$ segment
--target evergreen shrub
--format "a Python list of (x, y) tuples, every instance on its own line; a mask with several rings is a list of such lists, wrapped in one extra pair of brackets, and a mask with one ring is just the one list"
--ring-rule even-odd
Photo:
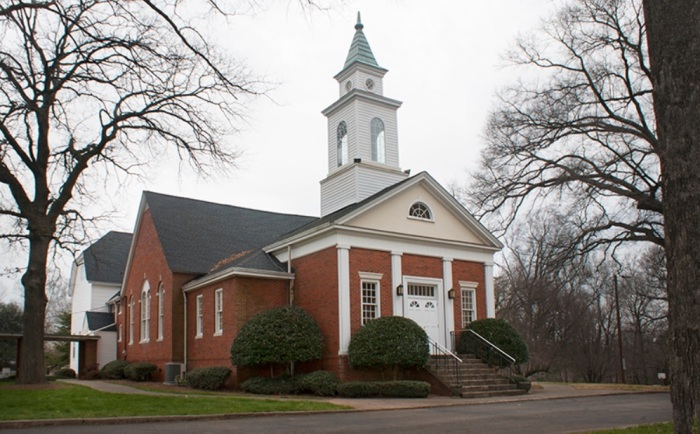
[(343, 397), (354, 398), (379, 397), (412, 398), (424, 398), (428, 396), (430, 392), (430, 387), (429, 383), (420, 381), (398, 381), (376, 382), (364, 382), (356, 381), (352, 382), (343, 383), (338, 386), (338, 394)]
[(295, 394), (297, 389), (293, 377), (286, 375), (276, 377), (252, 377), (241, 384), (241, 389), (245, 392), (256, 394), (275, 395), (286, 395)]
[(152, 373), (153, 373), (157, 370), (157, 366), (151, 363), (147, 362), (137, 362), (128, 365), (124, 369), (124, 374), (127, 380), (142, 382), (140, 381), (148, 381)]
[(231, 369), (224, 367), (219, 366), (215, 367), (206, 367), (193, 369), (185, 374), (185, 379), (190, 386), (194, 388), (208, 390), (218, 390), (224, 387), (227, 380), (231, 374)]
[(100, 377), (103, 379), (124, 379), (125, 375), (124, 370), (130, 363), (124, 360), (114, 360), (104, 365), (100, 371)]
[[(511, 325), (504, 320), (489, 318), (475, 321), (469, 324), (468, 329), (473, 330), (515, 359), (515, 363), (519, 364), (527, 362), (529, 355), (527, 345), (523, 339)], [(460, 354), (473, 354), (490, 364), (498, 366), (507, 366), (508, 364), (506, 360), (498, 356), (495, 351), (486, 346), (482, 345), (480, 341), (468, 332), (462, 332), (458, 348)]]
[(296, 393), (306, 393), (321, 396), (333, 396), (337, 394), (337, 389), (340, 381), (334, 373), (320, 370), (305, 374), (299, 375), (295, 377)]

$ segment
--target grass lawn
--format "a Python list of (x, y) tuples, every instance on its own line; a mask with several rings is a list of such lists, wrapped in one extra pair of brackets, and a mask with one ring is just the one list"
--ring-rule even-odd
[(213, 397), (177, 395), (169, 396), (153, 396), (104, 393), (86, 387), (56, 383), (34, 386), (16, 386), (11, 383), (2, 382), (0, 386), (0, 420), (26, 420), (47, 419), (171, 415), (190, 415), (273, 412), (336, 410), (348, 408), (319, 401), (256, 399), (222, 396)]
[(673, 434), (674, 431), (672, 423), (668, 423), (654, 424), (635, 427), (623, 429), (600, 431), (596, 431), (595, 434)]

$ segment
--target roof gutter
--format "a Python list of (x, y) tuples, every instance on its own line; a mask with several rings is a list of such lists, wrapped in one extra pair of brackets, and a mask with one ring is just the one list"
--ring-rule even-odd
[(184, 293), (191, 291), (206, 285), (211, 284), (233, 277), (245, 277), (293, 280), (295, 277), (294, 273), (287, 272), (267, 271), (246, 268), (232, 267), (210, 275), (207, 275), (201, 278), (193, 280), (185, 284), (182, 288)]

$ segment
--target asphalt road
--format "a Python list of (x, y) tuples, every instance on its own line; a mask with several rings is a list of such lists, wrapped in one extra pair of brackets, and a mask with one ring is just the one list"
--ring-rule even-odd
[(258, 416), (219, 420), (207, 420), (119, 425), (63, 426), (3, 430), (2, 434), (58, 433), (74, 434), (91, 433), (108, 434), (127, 433), (184, 434), (247, 433), (390, 433), (511, 433), (515, 434), (583, 432), (611, 428), (670, 421), (672, 417), (670, 399), (668, 393), (647, 393), (517, 402), (439, 407), (421, 409), (386, 411), (352, 412), (324, 414)]

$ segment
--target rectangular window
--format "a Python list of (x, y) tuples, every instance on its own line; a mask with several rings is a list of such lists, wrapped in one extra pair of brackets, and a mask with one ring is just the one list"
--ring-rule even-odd
[(461, 300), (462, 322), (462, 329), (466, 328), (472, 321), (476, 320), (475, 301), (475, 291), (472, 289), (461, 289)]
[(140, 340), (142, 342), (149, 342), (150, 311), (150, 297), (148, 291), (143, 291), (141, 294), (141, 303), (140, 301), (141, 315)]
[(159, 286), (158, 297), (158, 341), (163, 340), (164, 315), (164, 290), (162, 284)]
[(370, 321), (379, 317), (379, 281), (367, 281), (363, 280), (361, 283), (361, 324), (364, 325)]
[(415, 296), (435, 298), (435, 294), (436, 286), (434, 285), (416, 284), (412, 284), (408, 284), (407, 292), (409, 296)]
[(196, 337), (202, 337), (203, 333), (203, 296), (199, 294), (196, 298)]
[(122, 342), (123, 336), (123, 324), (119, 324), (118, 333), (118, 342)]
[(215, 335), (221, 335), (223, 328), (223, 294), (222, 289), (217, 289), (215, 292)]
[(134, 308), (133, 295), (130, 299), (129, 304), (129, 309), (128, 313), (129, 317), (129, 345), (133, 344), (134, 338)]

